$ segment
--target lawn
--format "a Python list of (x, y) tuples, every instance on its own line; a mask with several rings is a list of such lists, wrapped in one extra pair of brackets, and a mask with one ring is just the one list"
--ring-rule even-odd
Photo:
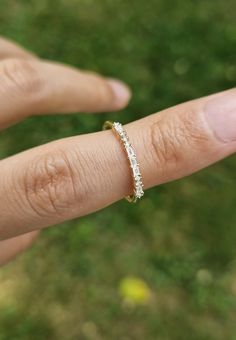
[[(178, 181), (160, 186), (147, 191), (144, 199), (136, 205), (130, 205), (123, 200), (97, 213), (44, 230), (34, 247), (9, 265), (0, 270), (0, 340), (207, 340), (236, 339), (236, 158), (233, 156), (199, 173)], [(128, 108), (120, 113), (108, 113), (97, 115), (86, 115), (82, 114), (38, 117), (31, 118), (1, 133), (0, 157), (5, 157), (28, 148), (60, 138), (100, 130), (103, 121), (107, 118), (125, 123), (140, 118), (169, 106), (235, 86), (236, 78), (236, 48), (235, 1), (139, 0), (39, 0), (0, 0), (0, 34), (15, 40), (44, 58), (53, 59), (122, 79), (128, 83), (133, 91), (133, 98)]]

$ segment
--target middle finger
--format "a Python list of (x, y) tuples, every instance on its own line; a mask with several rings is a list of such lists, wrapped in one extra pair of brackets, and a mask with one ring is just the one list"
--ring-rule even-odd
[(54, 113), (76, 112), (80, 111), (87, 112), (94, 112), (118, 110), (126, 106), (130, 98), (130, 92), (127, 86), (120, 81), (108, 79), (98, 75), (87, 72), (83, 72), (71, 67), (55, 63), (36, 60), (6, 59), (0, 63), (0, 129), (6, 127), (31, 115)]

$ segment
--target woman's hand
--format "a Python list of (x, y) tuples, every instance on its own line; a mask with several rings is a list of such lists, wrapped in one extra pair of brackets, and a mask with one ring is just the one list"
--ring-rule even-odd
[[(21, 153), (0, 162), (0, 197), (1, 207), (0, 236), (2, 240), (2, 249), (6, 248), (15, 255), (17, 249), (27, 246), (35, 235), (35, 231), (62, 221), (85, 215), (102, 208), (124, 197), (132, 192), (132, 180), (124, 151), (111, 131), (103, 131), (59, 140)], [(140, 166), (145, 189), (172, 180), (188, 175), (227, 156), (236, 150), (236, 89), (224, 92), (188, 102), (149, 116), (124, 126), (136, 151)], [(0, 118), (2, 127), (33, 114), (64, 111), (93, 110), (98, 108), (103, 111), (121, 108), (128, 100), (128, 90), (120, 91), (121, 96), (116, 97), (106, 81), (62, 66), (29, 58), (24, 60), (5, 60), (0, 66)], [(13, 254), (8, 254), (1, 262), (5, 261)], [(20, 238), (8, 239), (23, 234)]]
[[(110, 111), (122, 109), (128, 103), (131, 94), (127, 86), (119, 81), (102, 77), (91, 73), (78, 71), (78, 70), (54, 63), (41, 61), (34, 55), (15, 44), (5, 39), (0, 38), (0, 130), (9, 126), (31, 115), (59, 112), (72, 112), (83, 111), (85, 112)], [(10, 205), (5, 212), (7, 202), (2, 196), (8, 181), (7, 177), (1, 177), (0, 182), (0, 205), (1, 209), (0, 228), (0, 265), (5, 263), (30, 245), (37, 236), (38, 231), (28, 232), (16, 237), (11, 237), (22, 233), (16, 224), (14, 227), (15, 231), (13, 233), (7, 228), (15, 222), (9, 220), (7, 223), (7, 216), (15, 209), (13, 204), (9, 202)], [(16, 219), (22, 214), (25, 209), (23, 201), (26, 199), (22, 197), (17, 197), (19, 193), (10, 193), (11, 189), (10, 186), (7, 190), (11, 200), (19, 199), (18, 213), (14, 214)], [(67, 181), (64, 177), (63, 172), (63, 159), (57, 176), (64, 178), (61, 182)], [(48, 168), (42, 171), (48, 171), (49, 178), (51, 172), (50, 168), (54, 166), (49, 159)], [(12, 181), (17, 180), (12, 172)], [(11, 169), (15, 172), (18, 165)], [(40, 187), (41, 195), (44, 188)], [(0, 161), (1, 165), (6, 161)], [(39, 181), (44, 180), (40, 176)]]

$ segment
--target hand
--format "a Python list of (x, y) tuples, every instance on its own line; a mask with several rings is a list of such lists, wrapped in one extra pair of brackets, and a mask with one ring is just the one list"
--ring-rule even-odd
[[(7, 40), (0, 38), (0, 130), (9, 126), (31, 115), (36, 115), (45, 113), (62, 112), (75, 112), (80, 111), (89, 112), (118, 110), (126, 106), (130, 98), (130, 92), (127, 86), (118, 80), (107, 79), (91, 73), (78, 71), (78, 70), (54, 63), (40, 61), (36, 56), (17, 45)], [(35, 228), (20, 231), (16, 225), (13, 226), (15, 231), (7, 233), (8, 226), (7, 217), (15, 209), (12, 200), (19, 198), (18, 213), (16, 213), (14, 219), (21, 216), (25, 208), (24, 198), (20, 197), (21, 193), (16, 194), (18, 189), (15, 186), (15, 193), (10, 193), (10, 186), (7, 191), (11, 202), (7, 212), (5, 210), (8, 199), (3, 198), (4, 192), (4, 188), (11, 176), (11, 181), (17, 180), (12, 172), (8, 179), (3, 177), (0, 181), (0, 205), (1, 209), (0, 234), (0, 265), (6, 262), (30, 245), (37, 236), (39, 231), (27, 232)], [(63, 175), (63, 161), (58, 165), (58, 176), (62, 178), (62, 183), (65, 183), (68, 173)], [(48, 169), (45, 168), (49, 176), (54, 166), (48, 158)], [(15, 172), (18, 166), (17, 163), (11, 171)], [(11, 237), (22, 233), (29, 232), (16, 237)], [(5, 160), (0, 163), (4, 166)], [(37, 156), (38, 151), (35, 151), (35, 156)], [(40, 174), (40, 180), (44, 181)], [(14, 224), (13, 220), (8, 222)], [(57, 171), (55, 167), (55, 176)]]
[[(19, 239), (5, 240), (12, 237), (37, 230), (62, 221), (85, 215), (102, 208), (124, 197), (132, 192), (132, 181), (125, 153), (111, 130), (95, 133), (63, 139), (26, 151), (1, 161), (0, 174), (0, 197), (2, 214), (0, 224), (0, 238), (5, 242), (14, 243), (15, 250)], [(145, 189), (172, 180), (183, 177), (209, 165), (227, 156), (236, 150), (236, 89), (224, 92), (188, 102), (149, 116), (124, 126), (135, 149), (140, 166)], [(1, 80), (1, 104), (0, 114), (3, 125), (6, 120), (6, 111), (8, 117), (22, 118), (22, 106), (28, 114), (57, 111), (63, 107), (63, 111), (79, 110), (84, 97), (80, 97), (76, 91), (78, 81), (68, 81), (71, 75), (76, 78), (74, 71), (70, 70), (68, 75), (64, 67), (41, 62), (29, 59), (27, 61), (16, 63), (17, 67), (7, 68)], [(23, 235), (25, 244), (29, 244), (31, 236)], [(38, 80), (39, 69), (44, 81)], [(80, 85), (80, 92), (83, 87), (84, 77)], [(52, 83), (58, 85), (51, 90)], [(94, 96), (92, 90), (89, 96)], [(70, 83), (70, 90), (66, 89)], [(64, 85), (63, 91), (59, 88)]]

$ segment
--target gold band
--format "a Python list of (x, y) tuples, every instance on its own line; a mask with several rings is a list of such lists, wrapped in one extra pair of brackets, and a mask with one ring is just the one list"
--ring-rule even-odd
[(140, 172), (139, 165), (136, 159), (136, 155), (132, 145), (130, 143), (126, 132), (121, 124), (121, 123), (116, 122), (106, 121), (103, 125), (103, 130), (105, 130), (112, 129), (115, 133), (115, 134), (119, 136), (120, 140), (121, 140), (127, 155), (130, 165), (132, 172), (134, 188), (134, 194), (132, 195), (126, 196), (125, 198), (128, 202), (133, 203), (137, 202), (137, 199), (142, 197), (144, 194), (143, 190), (142, 177)]

